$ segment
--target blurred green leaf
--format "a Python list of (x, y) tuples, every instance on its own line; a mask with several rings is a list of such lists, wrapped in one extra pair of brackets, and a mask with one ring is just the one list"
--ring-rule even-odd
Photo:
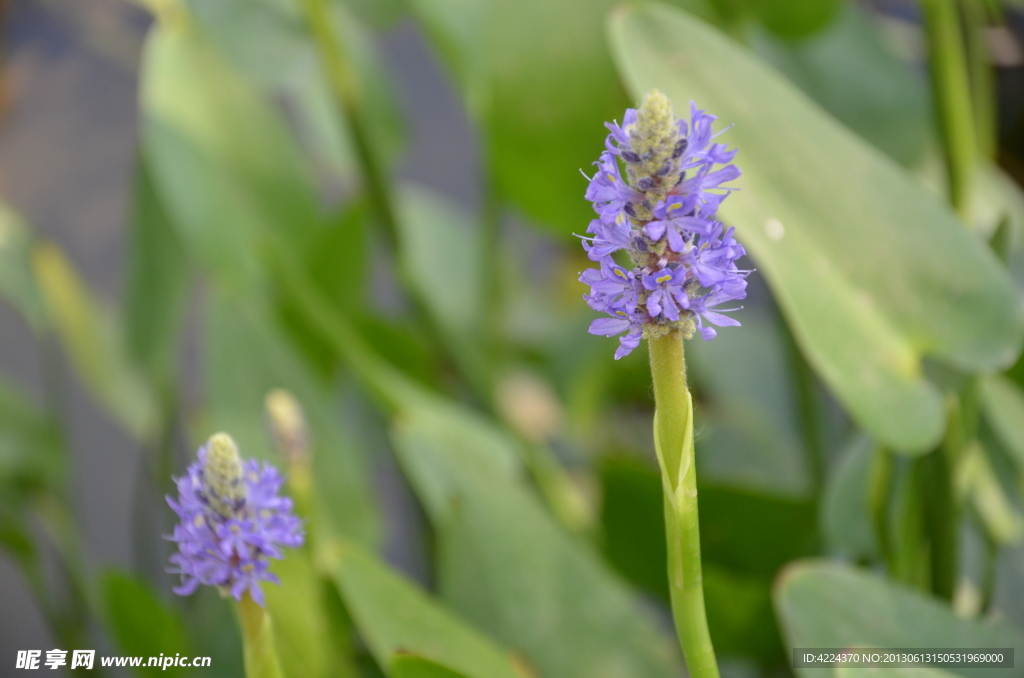
[(633, 594), (614, 576), (587, 546), (563, 532), (516, 477), (492, 461), (493, 450), (470, 446), (454, 437), (455, 426), (440, 427), (428, 419), (407, 417), (396, 420), (392, 432), (393, 445), (438, 534), (440, 588), (443, 598), (466, 618), (523, 654), (542, 675), (596, 678), (607, 676), (672, 676), (680, 669), (671, 638), (645, 617)]
[(408, 652), (443, 664), (471, 678), (524, 678), (515, 669), (508, 654), (476, 630), (466, 624), (433, 600), (424, 592), (391, 570), (363, 548), (349, 542), (340, 542), (334, 555), (336, 561), (331, 570), (335, 582), (355, 623), (380, 666), (387, 668), (397, 652)]
[(961, 496), (965, 496), (975, 511), (989, 537), (998, 544), (1018, 544), (1024, 537), (1024, 517), (1008, 497), (995, 473), (983, 447), (979, 443), (975, 442), (967, 447), (958, 461), (956, 480)]
[(667, 574), (667, 556), (664, 517), (664, 503), (659, 470), (632, 457), (612, 457), (604, 460), (600, 467), (602, 493), (601, 520), (605, 557), (619, 573), (635, 585), (667, 601), (669, 594)]
[(351, 537), (371, 544), (377, 539), (379, 527), (375, 504), (370, 494), (369, 471), (357, 442), (340, 429), (340, 413), (332, 392), (313, 378), (273, 324), (268, 306), (255, 299), (213, 293), (207, 310), (206, 369), (206, 391), (209, 407), (209, 434), (218, 429), (230, 432), (236, 439), (244, 456), (265, 459), (274, 457), (264, 418), (264, 398), (271, 389), (284, 388), (292, 392), (303, 408), (310, 428), (314, 450), (314, 480), (324, 518), (334, 528)]
[(742, 332), (723, 332), (712, 342), (688, 342), (687, 349), (693, 374), (700, 388), (702, 406), (696, 446), (701, 480), (798, 499), (811, 495), (812, 482), (800, 436), (791, 366), (779, 321), (765, 312), (755, 311), (744, 315)]
[(1015, 383), (1000, 375), (991, 375), (979, 381), (981, 401), (985, 418), (996, 434), (1000, 442), (1015, 461), (1019, 470), (1024, 474), (1024, 393)]
[(399, 653), (395, 655), (390, 665), (389, 675), (393, 678), (467, 678), (464, 674), (458, 673), (442, 665), (412, 654)]
[(147, 168), (140, 164), (135, 178), (133, 214), (130, 224), (127, 280), (125, 293), (124, 320), (127, 348), (135, 362), (159, 385), (172, 379), (180, 328), (187, 300), (190, 270), (186, 254), (156, 195)]
[[(308, 154), (321, 169), (328, 169), (336, 178), (351, 183), (357, 167), (343, 112), (336, 110), (300, 5), (293, 0), (189, 0), (188, 5), (211, 40), (222, 54), (252, 84), (267, 94), (281, 97), (287, 104), (290, 117)], [(403, 141), (402, 124), (383, 59), (365, 22), (384, 18), (365, 11), (370, 7), (381, 10), (402, 0), (349, 0), (331, 4), (336, 33), (341, 37), (341, 48), (358, 75), (363, 102), (368, 111), (367, 126), (373, 149), (384, 162), (394, 162)]]
[[(120, 651), (125, 655), (152, 657), (160, 655), (173, 656), (177, 653), (191, 655), (181, 619), (162, 603), (148, 585), (129, 574), (110, 571), (102, 577), (102, 592), (104, 608), (113, 637)], [(164, 676), (169, 677), (185, 675), (186, 671), (179, 667), (153, 667), (143, 666), (137, 670), (141, 676)]]
[(133, 365), (113, 317), (98, 306), (91, 293), (59, 248), (49, 242), (35, 246), (32, 256), (33, 271), (46, 305), (47, 314), (62, 342), (69, 358), (84, 383), (122, 426), (138, 440), (143, 440), (153, 433), (158, 412), (154, 395)]
[(46, 324), (45, 309), (33, 274), (31, 261), (32, 239), (30, 229), (21, 216), (0, 201), (0, 298), (13, 306), (25, 319), (28, 324), (37, 332)]
[[(939, 602), (887, 581), (876, 575), (834, 563), (806, 561), (791, 565), (776, 583), (774, 594), (775, 606), (789, 647), (1014, 647), (1019, 654), (1024, 644), (1024, 631), (1005, 622), (964, 620), (955, 615), (951, 608)], [(987, 668), (950, 668), (957, 675), (976, 677), (989, 675)], [(833, 669), (800, 669), (799, 674), (807, 676), (829, 676)]]
[(220, 55), (193, 30), (161, 23), (150, 32), (144, 53), (141, 74), (142, 144), (156, 194), (187, 247), (222, 284), (251, 287), (262, 278), (255, 252), (263, 233), (276, 233), (301, 251), (321, 226), (311, 180), (282, 120)]
[(594, 214), (582, 197), (587, 183), (578, 173), (596, 161), (605, 133), (603, 122), (621, 117), (628, 103), (616, 78), (602, 32), (602, 19), (615, 0), (564, 0), (552, 3), (539, 0), (410, 0), (410, 5), (446, 58), (462, 88), (468, 107), (485, 129), (489, 168), (501, 192), (541, 225), (564, 237), (583, 230)]
[(271, 572), (280, 579), (280, 586), (263, 585), (266, 607), (272, 618), (275, 644), (284, 675), (306, 678), (324, 678), (328, 676), (353, 676), (338, 670), (344, 668), (334, 664), (331, 649), (334, 643), (329, 634), (328, 622), (323, 605), (320, 578), (312, 566), (307, 548), (287, 552), (285, 558), (272, 562)]
[(702, 556), (705, 561), (721, 565), (737, 572), (773, 576), (786, 563), (796, 558), (816, 553), (816, 517), (813, 503), (808, 500), (799, 501), (783, 497), (702, 482), (699, 486)]
[(62, 480), (65, 469), (59, 443), (58, 432), (54, 430), (53, 423), (31, 398), (5, 379), (0, 378), (0, 513), (7, 503), (16, 499), (15, 488), (33, 490), (55, 486)]
[(752, 14), (767, 28), (778, 35), (790, 39), (804, 38), (813, 34), (828, 26), (842, 7), (840, 0), (744, 0)]
[[(927, 83), (924, 74), (913, 69), (888, 50), (866, 10), (855, 4), (842, 3), (838, 17), (827, 29), (809, 39), (796, 43), (773, 40), (769, 35), (755, 34), (753, 43), (755, 51), (838, 119), (895, 160), (909, 166), (921, 157), (931, 124)], [(825, 2), (820, 5), (836, 7), (839, 3)], [(764, 5), (775, 5), (769, 0), (763, 0)]]
[(821, 499), (821, 531), (827, 549), (830, 554), (853, 560), (877, 555), (877, 545), (868, 502), (869, 483), (871, 475), (872, 460), (877, 446), (866, 436), (860, 436), (843, 450), (842, 455), (829, 475)]
[(722, 205), (722, 215), (733, 224), (765, 275), (807, 359), (857, 421), (884, 442), (901, 451), (924, 452), (938, 441), (945, 422), (939, 391), (921, 375), (921, 358), (927, 354), (967, 371), (982, 371), (1005, 365), (1016, 357), (1024, 332), (1024, 315), (1012, 284), (987, 246), (968, 234), (952, 213), (902, 170), (807, 101), (791, 84), (710, 26), (662, 5), (645, 5), (617, 10), (610, 23), (611, 39), (624, 77), (637, 96), (656, 85), (682, 108), (691, 98), (735, 126), (725, 139), (743, 150), (737, 162), (745, 174), (735, 183), (741, 189)]
[(470, 217), (449, 201), (432, 192), (408, 185), (399, 193), (398, 214), (400, 263), (411, 288), (419, 297), (439, 327), (441, 333), (451, 346), (450, 353), (461, 363), (480, 370), (482, 357), (478, 348), (482, 305), (496, 301), (481, 299), (482, 283), (480, 230)]
[(703, 580), (709, 628), (715, 643), (716, 653), (721, 657), (740, 657), (754, 660), (763, 667), (776, 668), (787, 662), (771, 605), (771, 578), (763, 575), (745, 575), (709, 564), (703, 568)]

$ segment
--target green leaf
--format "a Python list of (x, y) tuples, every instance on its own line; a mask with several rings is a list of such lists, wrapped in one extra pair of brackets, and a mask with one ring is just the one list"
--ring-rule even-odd
[(619, 573), (635, 585), (668, 601), (669, 597), (662, 483), (659, 471), (637, 459), (629, 457), (605, 458), (600, 467), (602, 494), (601, 519), (604, 553), (607, 559)]
[(480, 266), (480, 232), (469, 216), (452, 203), (429, 191), (409, 185), (399, 195), (399, 227), (401, 264), (413, 290), (419, 295), (448, 340), (467, 350), (474, 349), (473, 339), (478, 333), (481, 308), (484, 301), (481, 297), (483, 271)]
[(187, 300), (189, 284), (189, 265), (186, 254), (156, 195), (147, 168), (140, 163), (135, 179), (133, 215), (130, 224), (127, 282), (124, 321), (127, 348), (135, 362), (158, 384), (166, 384), (173, 376), (179, 332)]
[(868, 502), (869, 485), (873, 458), (876, 448), (875, 444), (865, 436), (861, 436), (846, 448), (826, 481), (821, 501), (821, 531), (828, 553), (854, 560), (874, 556), (877, 552), (876, 539)]
[(62, 481), (65, 466), (58, 436), (51, 421), (35, 402), (11, 383), (0, 377), (0, 489), (0, 514), (8, 502), (16, 499), (15, 488), (35, 490), (49, 486), (54, 487)]
[(375, 504), (370, 494), (367, 464), (357, 443), (343, 430), (332, 392), (314, 379), (271, 321), (271, 313), (266, 304), (257, 299), (213, 293), (207, 311), (206, 368), (206, 390), (209, 406), (208, 434), (218, 430), (227, 431), (236, 438), (243, 456), (270, 460), (275, 457), (264, 421), (264, 398), (271, 389), (284, 388), (292, 392), (303, 408), (311, 431), (318, 518), (328, 521), (333, 528), (351, 537), (371, 543), (377, 539), (379, 527)]
[(272, 618), (275, 646), (284, 676), (322, 678), (332, 674), (331, 657), (329, 653), (332, 643), (327, 620), (322, 603), (320, 579), (313, 567), (307, 549), (287, 550), (284, 559), (272, 562), (271, 572), (280, 579), (280, 586), (263, 584), (266, 607)]
[(754, 660), (762, 666), (776, 667), (787, 661), (771, 606), (771, 577), (743, 574), (709, 564), (703, 568), (703, 580), (709, 629), (714, 642), (716, 653), (721, 657), (741, 657)]
[(1016, 462), (1018, 468), (1024, 473), (1024, 393), (1015, 383), (1000, 375), (992, 375), (979, 380), (981, 402), (985, 418), (996, 434), (999, 441)]
[(432, 599), (423, 591), (391, 570), (363, 548), (348, 542), (340, 542), (333, 555), (335, 562), (331, 568), (332, 577), (355, 623), (380, 666), (389, 667), (396, 652), (408, 652), (444, 665), (470, 678), (522, 678), (522, 674), (516, 671), (508, 654), (476, 630), (467, 625)]
[(393, 678), (468, 678), (465, 674), (459, 673), (442, 665), (412, 654), (400, 653), (395, 655), (390, 665), (389, 675)]
[(602, 122), (622, 117), (627, 103), (615, 74), (602, 34), (602, 20), (615, 0), (564, 0), (552, 3), (539, 0), (411, 0), (410, 5), (449, 62), (461, 86), (469, 108), (485, 130), (490, 171), (501, 192), (542, 226), (565, 237), (582, 230), (594, 214), (582, 197), (587, 182), (578, 173), (596, 161), (606, 131)]
[(844, 3), (837, 19), (818, 35), (798, 43), (783, 42), (761, 34), (754, 36), (754, 50), (783, 73), (796, 85), (842, 122), (897, 161), (909, 166), (921, 157), (931, 124), (927, 83), (922, 73), (914, 70), (888, 50), (872, 20), (860, 6)]
[(53, 244), (43, 243), (36, 246), (32, 256), (33, 270), (46, 306), (46, 312), (63, 344), (69, 358), (83, 382), (126, 430), (138, 440), (144, 440), (154, 432), (158, 412), (155, 396), (131, 361), (113, 316), (100, 307), (63, 253)]
[(262, 278), (255, 252), (264, 233), (275, 233), (296, 248), (308, 243), (320, 225), (312, 182), (281, 118), (202, 37), (190, 29), (165, 23), (156, 25), (147, 39), (141, 70), (142, 145), (157, 195), (184, 243), (217, 281), (235, 287), (251, 287)]
[(438, 575), (443, 598), (470, 621), (523, 654), (542, 676), (601, 678), (607, 676), (670, 676), (680, 670), (672, 639), (646, 618), (633, 593), (614, 576), (587, 545), (564, 533), (517, 476), (493, 461), (493, 451), (457, 437), (458, 428), (422, 417), (399, 417), (392, 429), (392, 441), (404, 469), (438, 533), (439, 555)]
[(700, 387), (699, 392), (705, 405), (698, 419), (701, 432), (696, 444), (699, 479), (773, 495), (801, 499), (810, 496), (812, 482), (800, 436), (794, 386), (782, 328), (776, 317), (757, 311), (743, 315), (743, 332), (722, 332), (713, 342), (689, 341), (686, 348), (692, 373)]
[(611, 18), (610, 37), (623, 77), (637, 96), (655, 86), (663, 90), (681, 109), (692, 99), (734, 127), (722, 140), (742, 149), (737, 162), (744, 172), (721, 212), (756, 259), (808, 361), (858, 422), (892, 448), (922, 453), (938, 441), (945, 422), (939, 390), (922, 375), (921, 362), (925, 354), (967, 371), (989, 370), (1012, 362), (1024, 337), (1024, 315), (1011, 282), (987, 246), (969, 234), (955, 216), (911, 177), (809, 101), (778, 74), (709, 25), (660, 4), (621, 8)]
[[(775, 607), (790, 647), (1005, 647), (1014, 647), (1018, 654), (1024, 646), (1024, 631), (1005, 622), (965, 620), (957, 616), (948, 606), (872, 574), (835, 563), (805, 561), (791, 566), (777, 582), (774, 594)], [(986, 669), (952, 668), (952, 672), (964, 676), (985, 676)], [(831, 670), (802, 669), (800, 674), (828, 676)]]
[(29, 227), (22, 217), (5, 204), (0, 201), (0, 298), (13, 306), (36, 332), (41, 330), (46, 322), (44, 305), (33, 275), (31, 260), (32, 238)]
[[(173, 656), (177, 653), (190, 655), (183, 624), (180, 619), (159, 600), (149, 586), (129, 574), (112, 571), (105, 574), (102, 580), (102, 591), (104, 607), (111, 631), (120, 651), (125, 655), (152, 657), (160, 655)], [(187, 672), (179, 667), (143, 667), (137, 670), (144, 676), (182, 676)]]
[(807, 500), (802, 501), (702, 482), (699, 487), (702, 557), (705, 561), (718, 564), (737, 572), (773, 576), (787, 562), (816, 552), (816, 517), (813, 504)]
[(828, 26), (841, 8), (841, 3), (836, 0), (744, 0), (754, 15), (766, 28), (783, 37), (791, 39), (803, 38), (811, 35)]

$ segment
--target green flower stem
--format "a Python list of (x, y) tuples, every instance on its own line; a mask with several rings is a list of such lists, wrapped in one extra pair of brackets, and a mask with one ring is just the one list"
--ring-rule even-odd
[(665, 502), (669, 584), (674, 619), (691, 678), (719, 678), (719, 673), (706, 618), (703, 588), (693, 436), (692, 401), (687, 386), (682, 335), (674, 329), (668, 335), (649, 339), (651, 369), (656, 405), (654, 424), (654, 439), (662, 474)]
[(332, 25), (327, 1), (323, 0), (302, 0), (302, 5), (336, 105), (343, 114), (348, 123), (357, 158), (361, 166), (369, 200), (385, 235), (393, 246), (397, 243), (397, 223), (386, 176), (371, 147), (364, 115), (363, 95), (357, 77), (339, 46), (340, 37)]
[(247, 591), (236, 605), (242, 629), (244, 663), (246, 678), (282, 678), (282, 673), (275, 649), (271, 620), (269, 613), (252, 599)]
[(967, 62), (955, 0), (922, 0), (928, 46), (932, 85), (946, 161), (950, 202), (964, 221), (968, 220), (972, 175), (975, 167), (978, 148)]

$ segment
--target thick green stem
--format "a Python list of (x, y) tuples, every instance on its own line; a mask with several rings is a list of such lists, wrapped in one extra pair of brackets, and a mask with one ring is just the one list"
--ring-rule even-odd
[(276, 653), (270, 615), (266, 610), (251, 599), (247, 591), (237, 605), (242, 631), (244, 662), (246, 678), (281, 678), (283, 674)]
[(921, 0), (925, 19), (933, 93), (945, 155), (949, 185), (949, 200), (954, 208), (966, 222), (969, 215), (969, 197), (978, 148), (967, 62), (955, 0)]
[(668, 554), (669, 583), (674, 620), (691, 678), (718, 678), (719, 674), (706, 616), (703, 589), (693, 436), (692, 401), (687, 386), (682, 336), (677, 330), (649, 340), (652, 377), (656, 402), (654, 437), (663, 476)]

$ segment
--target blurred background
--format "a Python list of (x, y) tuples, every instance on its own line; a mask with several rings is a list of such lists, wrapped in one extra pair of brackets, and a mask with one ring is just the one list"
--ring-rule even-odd
[[(257, 226), (290, 243), (326, 307), (347, 318), (364, 341), (410, 382), (485, 417), (519, 447), (529, 485), (562, 531), (585, 543), (640, 599), (653, 624), (668, 630), (659, 480), (650, 437), (651, 400), (645, 352), (613, 362), (614, 342), (586, 334), (591, 318), (577, 274), (589, 265), (577, 241), (591, 217), (582, 176), (602, 149), (602, 121), (620, 118), (632, 91), (613, 64), (602, 26), (611, 3), (551, 3), (517, 13), (495, 2), (505, 33), (451, 28), (483, 4), (428, 0), (334, 0), (325, 4), (343, 67), (334, 70), (297, 4), (284, 0), (201, 0), (179, 3), (202, 44), (182, 58), (174, 39), (146, 48), (155, 10), (177, 22), (176, 2), (2, 0), (0, 92), (0, 259), (0, 478), (0, 663), (6, 676), (18, 649), (63, 647), (47, 604), (105, 654), (126, 653), (96, 585), (76, 612), (76, 584), (121, 571), (174, 611), (171, 576), (163, 573), (171, 521), (160, 499), (208, 434), (224, 427), (238, 438), (246, 455), (273, 457), (260, 405), (269, 388), (290, 387), (309, 410), (318, 461), (324, 497), (347, 496), (332, 511), (338, 530), (377, 546), (391, 566), (430, 589), (442, 581), (433, 511), (388, 437), (396, 402), (344, 352), (267, 263), (242, 252)], [(745, 676), (787, 674), (783, 636), (770, 597), (771, 584), (786, 562), (819, 555), (860, 567), (947, 602), (960, 617), (1024, 623), (1024, 521), (1019, 494), (1024, 368), (1003, 356), (1008, 375), (973, 387), (968, 376), (996, 369), (955, 370), (923, 355), (929, 380), (966, 401), (983, 455), (957, 476), (955, 580), (950, 591), (937, 587), (928, 501), (915, 508), (915, 461), (886, 440), (889, 423), (862, 414), (820, 366), (828, 361), (778, 308), (776, 292), (757, 270), (738, 328), (686, 345), (697, 402), (702, 524), (711, 630), (728, 673)], [(945, 202), (944, 138), (928, 63), (929, 40), (917, 2), (824, 0), (679, 2), (674, 6), (715, 25)], [(972, 84), (979, 152), (978, 195), (962, 218), (985, 241), (1002, 242), (1010, 276), (1024, 286), (1019, 243), (1024, 179), (1024, 7), (994, 0), (957, 5)], [(943, 446), (945, 426), (908, 436), (918, 450)], [(43, 605), (27, 574), (35, 570), (55, 598)], [(240, 675), (214, 651), (213, 675)], [(933, 550), (915, 557), (915, 524)], [(39, 291), (24, 292), (21, 267), (31, 270)], [(182, 618), (221, 619), (195, 605)], [(460, 613), (487, 628), (480, 608)], [(358, 84), (346, 99), (345, 72)]]

